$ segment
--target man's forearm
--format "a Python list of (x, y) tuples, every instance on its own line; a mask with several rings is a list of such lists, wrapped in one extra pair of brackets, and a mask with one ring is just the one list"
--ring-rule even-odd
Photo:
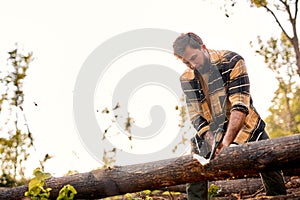
[(242, 112), (237, 110), (233, 110), (230, 115), (229, 123), (227, 129), (227, 130), (223, 139), (223, 143), (222, 141), (223, 146), (228, 146), (233, 142), (236, 137), (238, 133), (241, 129), (243, 127), (246, 116), (246, 114)]
[(215, 155), (218, 156), (218, 155), (221, 151), (223, 147), (227, 147), (232, 143), (243, 126), (246, 116), (246, 114), (242, 112), (237, 110), (233, 110), (231, 113), (227, 130), (224, 136), (222, 143), (217, 147)]

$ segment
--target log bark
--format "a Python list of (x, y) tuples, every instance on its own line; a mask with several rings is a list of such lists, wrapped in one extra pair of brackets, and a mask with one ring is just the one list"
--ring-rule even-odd
[[(51, 178), (46, 181), (47, 187), (52, 188), (51, 198), (55, 199), (59, 191), (64, 185), (69, 184), (75, 187), (78, 192), (76, 199), (94, 199), (128, 193), (141, 191), (147, 189), (152, 190), (174, 185), (183, 184), (187, 182), (196, 182), (202, 180), (219, 180), (250, 177), (263, 170), (288, 169), (298, 168), (300, 161), (300, 135), (293, 135), (279, 138), (243, 144), (235, 147), (226, 148), (214, 159), (207, 165), (203, 166), (195, 160), (189, 155), (176, 158), (134, 165), (122, 166), (118, 166), (100, 170), (96, 170), (86, 173), (81, 173), (69, 176), (57, 178)], [(0, 199), (14, 200), (22, 198), (25, 191), (27, 191), (27, 186), (25, 185), (0, 192)]]
[[(217, 186), (221, 189), (220, 194), (222, 196), (232, 193), (238, 193), (242, 192), (244, 194), (249, 195), (254, 193), (263, 186), (262, 181), (258, 173), (256, 177), (255, 173), (253, 176), (243, 179), (222, 180), (214, 181), (209, 181), (209, 186), (213, 184)], [(300, 168), (296, 168), (292, 170), (283, 170), (283, 174), (287, 176), (284, 177), (286, 183), (290, 185), (290, 181), (291, 177), (296, 177), (298, 182), (299, 182), (299, 186), (296, 187), (300, 189)], [(160, 188), (160, 190), (164, 191), (168, 191), (185, 193), (186, 191), (186, 184), (180, 184), (182, 185), (167, 186), (169, 187)], [(287, 188), (290, 188), (292, 186), (287, 185)]]
[[(230, 194), (251, 195), (258, 192), (259, 191), (263, 188), (263, 186), (261, 178), (247, 178), (245, 179), (223, 180), (209, 182), (209, 186), (213, 184), (219, 187), (220, 191), (218, 195), (219, 196), (229, 196)], [(298, 189), (300, 192), (300, 176), (285, 176), (284, 178), (286, 183), (287, 193), (291, 194), (290, 190)], [(166, 187), (161, 189), (163, 191), (168, 191), (175, 192), (186, 193), (186, 187), (185, 183), (180, 185)]]
[[(209, 182), (209, 188), (211, 184), (218, 186), (220, 189), (219, 195), (222, 196), (227, 195), (233, 193), (238, 193), (242, 192), (242, 193), (247, 195), (255, 193), (258, 190), (263, 186), (262, 182), (260, 178), (249, 178), (245, 179), (241, 179), (227, 180), (213, 181)], [(171, 186), (161, 189), (164, 191), (168, 191), (186, 193), (186, 185), (184, 184), (180, 184), (182, 185)]]

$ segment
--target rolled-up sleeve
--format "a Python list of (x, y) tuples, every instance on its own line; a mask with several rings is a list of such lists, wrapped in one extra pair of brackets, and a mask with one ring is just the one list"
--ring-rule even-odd
[(242, 59), (237, 60), (239, 61), (231, 61), (235, 63), (235, 65), (230, 74), (230, 79), (228, 85), (228, 90), (229, 100), (231, 104), (230, 112), (231, 111), (232, 112), (234, 110), (238, 110), (245, 113), (247, 116), (249, 112), (250, 100), (250, 86), (249, 79), (247, 71), (244, 60)]
[(185, 95), (186, 104), (188, 111), (191, 123), (196, 130), (199, 136), (200, 136), (204, 133), (209, 129), (209, 122), (202, 116), (204, 112), (203, 112), (201, 103), (199, 102), (204, 98), (202, 95), (198, 84), (197, 81), (193, 80), (190, 81), (186, 80), (180, 80), (182, 89)]

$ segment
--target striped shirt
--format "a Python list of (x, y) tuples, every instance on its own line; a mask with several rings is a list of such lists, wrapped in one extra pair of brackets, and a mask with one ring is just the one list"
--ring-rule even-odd
[(247, 115), (243, 126), (235, 138), (234, 142), (241, 144), (250, 141), (255, 141), (261, 132), (264, 131), (265, 123), (261, 118), (254, 107), (250, 93), (250, 85), (246, 67), (244, 60), (241, 56), (234, 52), (222, 50), (209, 50), (211, 64), (209, 72), (203, 75), (204, 78), (208, 84), (210, 102), (209, 104), (204, 94), (203, 88), (196, 73), (192, 69), (188, 69), (181, 75), (180, 79), (190, 117), (191, 123), (196, 130), (199, 136), (209, 130), (213, 130), (221, 126), (225, 131), (227, 126), (231, 111), (236, 110), (243, 112)]

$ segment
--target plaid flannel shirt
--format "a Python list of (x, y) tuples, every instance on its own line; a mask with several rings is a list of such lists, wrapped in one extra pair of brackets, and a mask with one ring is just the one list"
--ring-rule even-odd
[[(236, 110), (243, 112), (247, 115), (243, 126), (235, 138), (234, 142), (241, 144), (250, 141), (254, 141), (258, 138), (260, 133), (264, 130), (265, 124), (255, 109), (250, 94), (250, 84), (244, 60), (241, 56), (234, 52), (222, 50), (222, 51), (208, 49), (210, 56), (211, 66), (216, 68), (219, 72), (219, 80), (222, 79), (222, 84), (216, 84), (215, 80), (218, 79), (218, 77), (209, 77), (208, 86), (215, 86), (214, 91), (221, 91), (225, 89), (225, 98), (224, 102), (226, 106), (225, 108), (223, 124), (225, 129), (229, 119), (231, 111)], [(213, 118), (199, 80), (196, 78), (193, 70), (188, 69), (181, 75), (180, 79), (182, 88), (185, 95), (186, 102), (191, 122), (193, 126), (196, 130), (199, 136), (209, 130), (212, 123), (212, 118)], [(216, 103), (220, 97), (219, 92), (212, 92), (210, 99), (215, 110), (221, 110), (220, 103)]]

